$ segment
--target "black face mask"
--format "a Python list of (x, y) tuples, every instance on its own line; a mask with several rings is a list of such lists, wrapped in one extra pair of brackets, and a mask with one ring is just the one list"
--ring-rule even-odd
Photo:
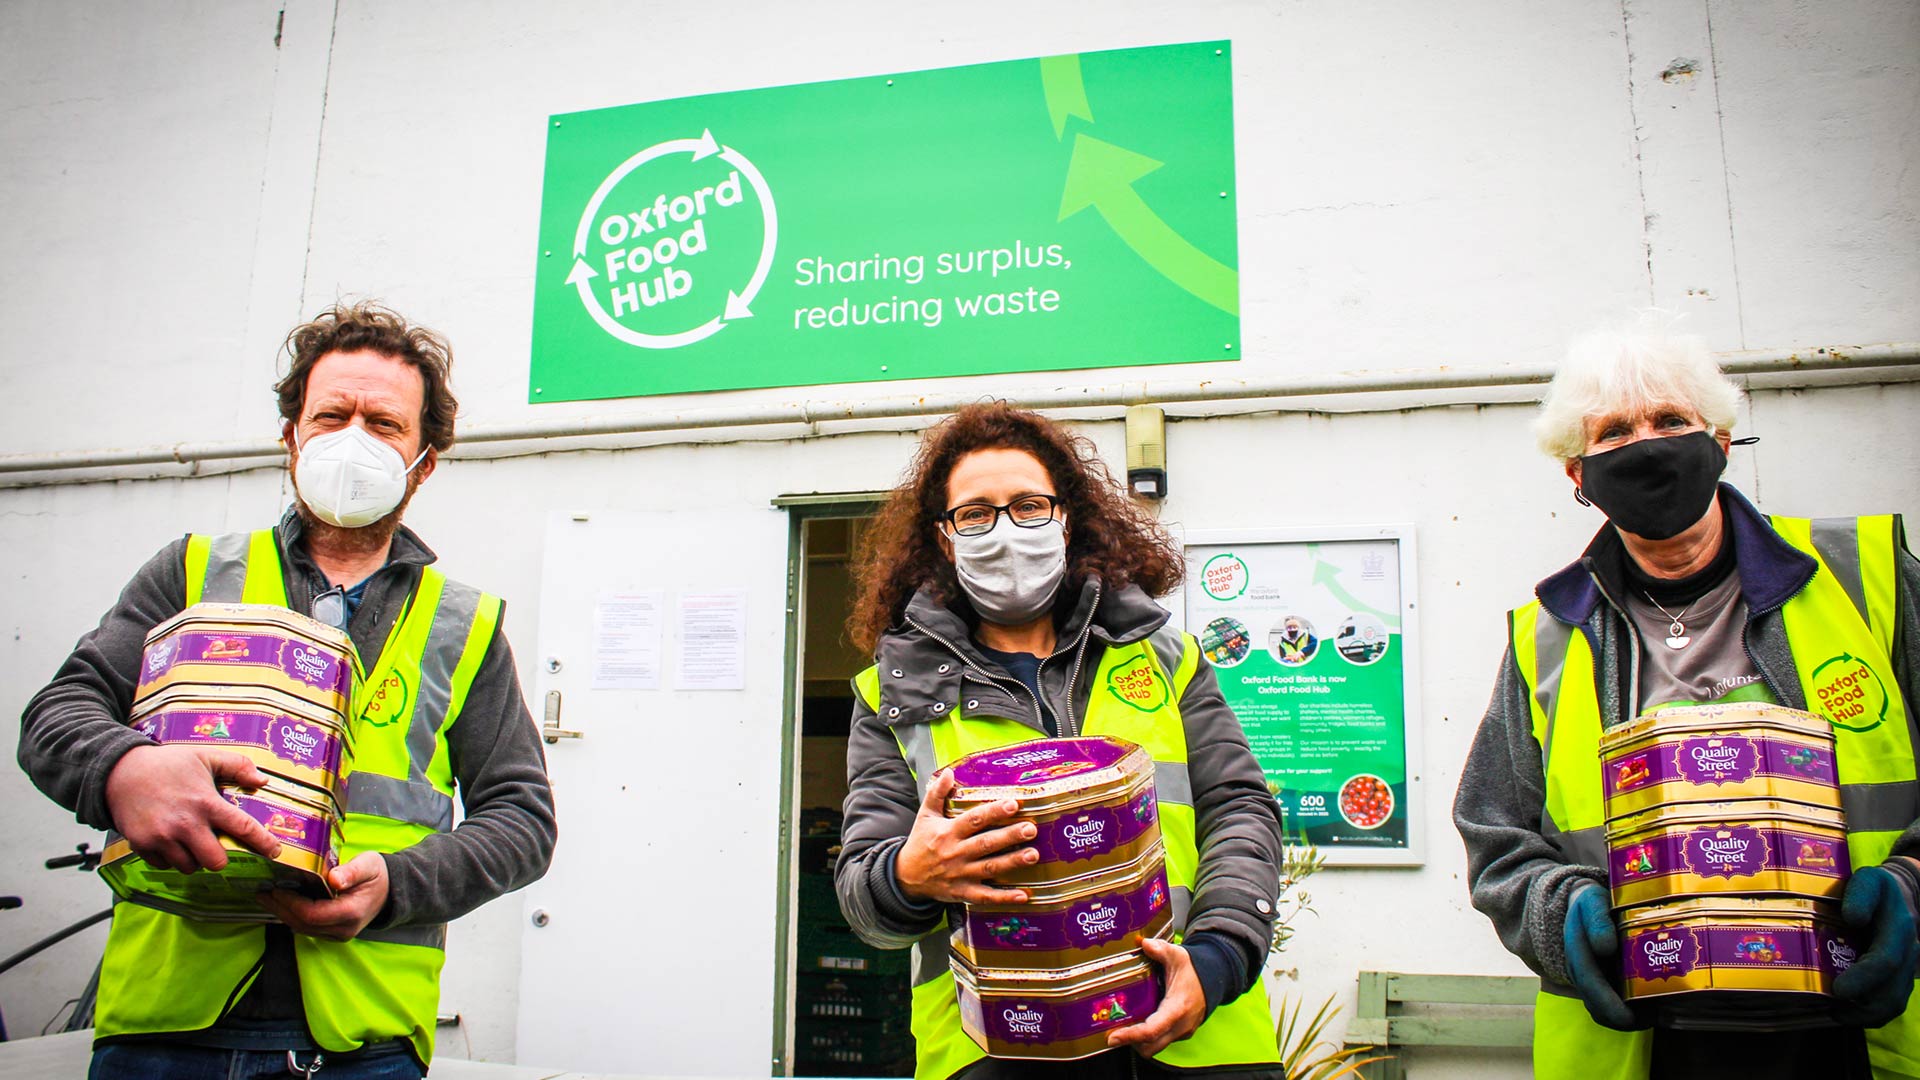
[(1647, 438), (1610, 451), (1582, 456), (1581, 492), (1604, 512), (1617, 528), (1651, 540), (1670, 539), (1698, 522), (1707, 512), (1728, 459), (1716, 438), (1705, 430), (1678, 436)]

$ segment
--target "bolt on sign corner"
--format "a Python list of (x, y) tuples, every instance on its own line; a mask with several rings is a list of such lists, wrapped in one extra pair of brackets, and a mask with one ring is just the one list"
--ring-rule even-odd
[(726, 93), (557, 115), (550, 119), (535, 282), (530, 398), (534, 402), (1012, 372), (1232, 360), (1239, 354), (1239, 298), (1229, 43), (1208, 42), (1060, 56)]

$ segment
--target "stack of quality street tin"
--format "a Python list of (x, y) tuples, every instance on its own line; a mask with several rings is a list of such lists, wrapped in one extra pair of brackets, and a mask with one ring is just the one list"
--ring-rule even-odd
[(955, 762), (946, 813), (954, 818), (976, 807), (1012, 799), (1020, 803), (1018, 819), (1035, 823), (1038, 861), (1002, 876), (996, 883), (1028, 892), (1027, 904), (970, 904), (952, 936), (952, 961), (964, 1030), (993, 1057), (1072, 1060), (1104, 1051), (1107, 1029), (1145, 1019), (1161, 998), (1155, 972), (1137, 945), (1137, 937), (1162, 935), (1171, 927), (1172, 915), (1151, 759), (1143, 748), (1115, 737), (1041, 739), (973, 754)]
[(348, 713), (354, 682), (354, 650), (346, 634), (277, 605), (202, 603), (155, 627), (147, 638), (130, 723), (158, 743), (198, 746), (236, 753), (251, 761), (267, 778), (266, 786), (254, 791), (223, 784), (221, 795), (263, 826), (282, 846), (271, 860), (221, 834), (228, 861), (223, 871), (186, 874), (153, 866), (133, 853), (125, 839), (110, 832), (98, 872), (123, 899), (201, 920), (265, 922), (272, 918), (254, 899), (259, 892), (281, 887), (319, 898), (332, 895), (325, 875), (338, 864), (341, 778), (351, 765), (352, 745)]
[(1838, 902), (1850, 871), (1832, 728), (1823, 717), (1769, 704), (1744, 703), (1666, 708), (1604, 733), (1600, 741), (1611, 896), (1621, 930), (1625, 998), (1663, 998), (1671, 1021), (1701, 1026), (1732, 1027), (1819, 1022), (1834, 977), (1852, 963), (1854, 950), (1840, 926)]

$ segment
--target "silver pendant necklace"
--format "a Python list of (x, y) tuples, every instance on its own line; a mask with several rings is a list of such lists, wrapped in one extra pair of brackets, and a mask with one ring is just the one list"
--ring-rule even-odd
[(1669, 635), (1664, 639), (1667, 647), (1673, 650), (1685, 649), (1691, 642), (1691, 637), (1687, 634), (1683, 619), (1692, 606), (1691, 602), (1677, 614), (1669, 612), (1646, 592), (1643, 589), (1643, 594), (1656, 609), (1670, 620)]

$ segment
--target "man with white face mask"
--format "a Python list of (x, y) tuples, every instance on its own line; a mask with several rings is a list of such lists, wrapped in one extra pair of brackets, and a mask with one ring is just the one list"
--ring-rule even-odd
[[(276, 526), (250, 533), (183, 537), (149, 560), (23, 715), (19, 757), (35, 784), (86, 824), (118, 831), (148, 861), (190, 872), (226, 864), (216, 832), (272, 855), (275, 838), (218, 796), (218, 783), (257, 786), (265, 779), (240, 756), (186, 745), (156, 745), (126, 724), (147, 631), (185, 607), (203, 601), (279, 604), (344, 629), (354, 641), (361, 669), (352, 710), (356, 766), (343, 791), (345, 861), (329, 875), (337, 897), (319, 901), (283, 891), (262, 896), (274, 925), (193, 922), (130, 903), (116, 909), (99, 982), (93, 1078), (268, 1074), (267, 1066), (343, 1078), (420, 1077), (431, 1060), (447, 922), (545, 872), (556, 832), (539, 735), (526, 709), (502, 624), (502, 601), (441, 575), (427, 546), (400, 522), (406, 504), (452, 442), (456, 402), (448, 386), (449, 351), (443, 339), (374, 304), (332, 309), (289, 335), (290, 370), (276, 387), (296, 499)], [(465, 818), (454, 827), (456, 790)]]

